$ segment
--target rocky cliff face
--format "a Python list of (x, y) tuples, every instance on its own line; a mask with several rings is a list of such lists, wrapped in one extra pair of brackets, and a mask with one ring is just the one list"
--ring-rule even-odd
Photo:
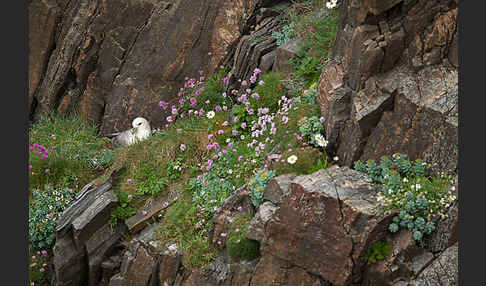
[[(50, 111), (69, 112), (76, 108), (86, 114), (94, 121), (101, 124), (101, 134), (128, 128), (133, 117), (144, 116), (156, 126), (161, 126), (166, 115), (160, 109), (157, 102), (173, 98), (186, 77), (195, 75), (200, 69), (210, 73), (234, 53), (233, 49), (242, 35), (249, 33), (250, 26), (255, 24), (258, 7), (274, 5), (282, 1), (244, 0), (221, 0), (207, 1), (177, 0), (161, 1), (141, 0), (119, 1), (83, 0), (78, 1), (50, 0), (46, 1), (29, 1), (30, 34), (29, 38), (30, 56), (29, 79), (29, 109), (35, 117)], [(260, 15), (260, 20), (271, 15)]]
[(451, 0), (427, 1), (404, 1), (400, 0), (362, 1), (344, 0), (341, 4), (341, 16), (336, 43), (333, 48), (333, 60), (322, 72), (318, 88), (318, 97), (325, 122), (327, 136), (330, 141), (329, 150), (337, 154), (344, 164), (350, 165), (357, 160), (374, 159), (397, 152), (406, 153), (413, 159), (422, 158), (435, 164), (434, 170), (451, 172), (457, 169), (458, 147), (458, 64), (457, 1)]

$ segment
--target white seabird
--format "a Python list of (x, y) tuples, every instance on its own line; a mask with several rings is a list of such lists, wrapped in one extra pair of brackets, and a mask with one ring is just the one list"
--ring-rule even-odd
[(138, 117), (133, 120), (132, 124), (133, 128), (122, 132), (114, 133), (105, 136), (112, 139), (111, 140), (113, 147), (118, 147), (131, 145), (135, 143), (146, 139), (150, 136), (151, 132), (151, 128), (149, 123), (146, 119), (141, 117)]

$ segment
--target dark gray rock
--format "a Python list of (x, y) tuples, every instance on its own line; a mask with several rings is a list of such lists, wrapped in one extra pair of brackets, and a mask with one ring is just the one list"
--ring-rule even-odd
[(420, 274), (415, 281), (413, 281), (408, 285), (415, 286), (440, 285), (448, 286), (452, 286), (459, 285), (458, 278), (458, 245), (457, 243), (452, 246), (448, 248), (443, 252), (427, 267)]
[(267, 201), (260, 205), (256, 214), (252, 219), (248, 229), (246, 237), (249, 239), (260, 241), (262, 240), (264, 236), (266, 223), (270, 220), (274, 213), (277, 208), (273, 203)]

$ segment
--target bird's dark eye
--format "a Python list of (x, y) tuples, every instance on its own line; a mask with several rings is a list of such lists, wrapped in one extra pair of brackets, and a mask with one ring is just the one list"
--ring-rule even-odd
[(142, 125), (142, 123), (141, 121), (138, 125), (140, 125), (138, 126)]

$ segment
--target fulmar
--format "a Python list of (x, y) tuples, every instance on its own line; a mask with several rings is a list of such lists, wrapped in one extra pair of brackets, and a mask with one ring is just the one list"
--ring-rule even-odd
[(137, 142), (144, 140), (150, 136), (151, 132), (151, 128), (149, 123), (146, 119), (141, 117), (138, 117), (133, 120), (132, 124), (133, 128), (122, 132), (114, 133), (105, 136), (109, 138), (113, 138), (111, 140), (113, 147), (119, 147), (131, 145)]

